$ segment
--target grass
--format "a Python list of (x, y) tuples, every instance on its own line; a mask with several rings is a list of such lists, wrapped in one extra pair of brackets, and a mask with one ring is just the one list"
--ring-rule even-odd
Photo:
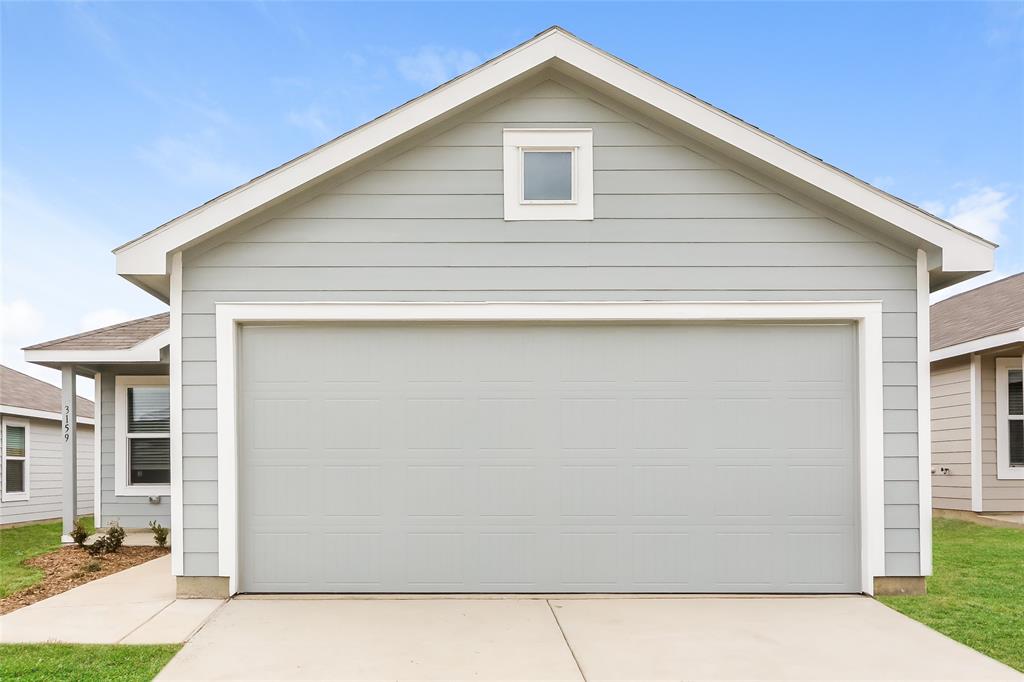
[(1024, 673), (1024, 647), (1021, 636), (1024, 628), (1024, 530), (986, 527), (968, 522), (935, 518), (934, 523), (934, 575), (928, 579), (928, 595), (916, 597), (880, 597), (880, 601), (900, 612), (946, 635)]
[[(0, 599), (36, 583), (44, 577), (44, 573), (39, 569), (23, 565), (24, 560), (55, 550), (60, 547), (62, 525), (60, 521), (35, 524), (0, 530)], [(94, 528), (91, 516), (81, 518), (84, 525), (92, 532)]]
[(157, 674), (180, 649), (182, 645), (92, 645), (70, 644), (2, 644), (0, 648), (0, 680), (17, 680), (21, 682), (50, 682), (54, 680), (75, 680), (79, 682), (131, 682), (152, 680)]

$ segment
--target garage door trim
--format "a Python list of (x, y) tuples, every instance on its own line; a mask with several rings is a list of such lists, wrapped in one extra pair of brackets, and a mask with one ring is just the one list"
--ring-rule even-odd
[(852, 321), (858, 325), (858, 436), (862, 592), (872, 595), (874, 577), (884, 575), (884, 540), (881, 301), (745, 301), (741, 302), (645, 302), (415, 303), (337, 303), (315, 302), (275, 303), (221, 303), (216, 305), (216, 324), (218, 451), (218, 530), (220, 575), (229, 578), (229, 594), (237, 593), (239, 576), (238, 515), (237, 363), (240, 326), (246, 323), (285, 322), (519, 322), (526, 321), (551, 322), (598, 321), (602, 322), (769, 321)]

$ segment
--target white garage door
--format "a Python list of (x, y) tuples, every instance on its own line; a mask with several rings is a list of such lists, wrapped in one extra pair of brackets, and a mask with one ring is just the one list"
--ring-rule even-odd
[(245, 326), (241, 338), (239, 443), (241, 591), (250, 592), (853, 592), (860, 590), (855, 432), (856, 338), (853, 324), (378, 324)]

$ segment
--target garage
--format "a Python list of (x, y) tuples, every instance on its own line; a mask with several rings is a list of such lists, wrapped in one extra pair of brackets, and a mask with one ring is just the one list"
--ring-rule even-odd
[(237, 467), (239, 592), (345, 593), (858, 593), (862, 584), (857, 418), (857, 326), (839, 320), (811, 323), (593, 321), (254, 323), (238, 325)]

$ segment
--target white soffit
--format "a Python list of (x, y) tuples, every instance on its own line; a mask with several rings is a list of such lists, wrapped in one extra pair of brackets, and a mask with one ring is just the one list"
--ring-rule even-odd
[(432, 121), (476, 101), (502, 85), (547, 66), (564, 71), (656, 111), (688, 132), (715, 141), (717, 147), (771, 168), (799, 186), (824, 196), (826, 201), (906, 232), (928, 251), (931, 271), (977, 273), (992, 270), (995, 245), (875, 188), (810, 155), (618, 59), (555, 26), (519, 46), (425, 94), (197, 208), (116, 249), (117, 271), (155, 294), (166, 290), (163, 281), (168, 275), (168, 254), (192, 245), (223, 226), (229, 225), (293, 194), (326, 175), (400, 137), (416, 131)]

